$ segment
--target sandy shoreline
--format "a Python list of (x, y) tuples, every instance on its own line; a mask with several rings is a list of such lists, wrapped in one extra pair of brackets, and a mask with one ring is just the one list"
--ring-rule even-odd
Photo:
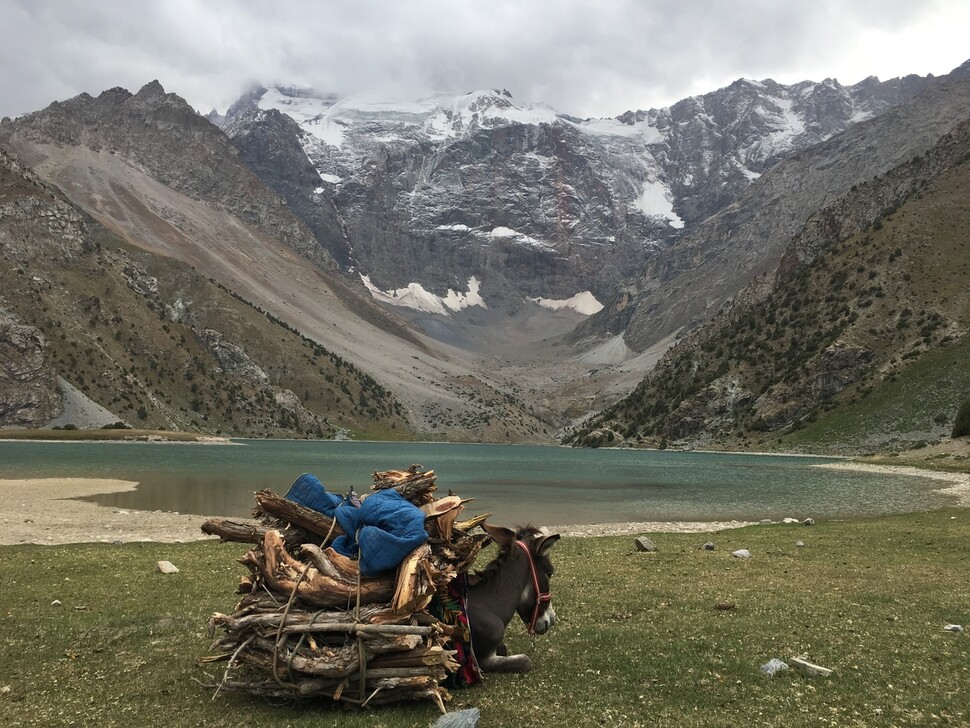
[[(29, 543), (40, 544), (60, 544), (90, 542), (130, 542), (134, 541), (183, 542), (212, 538), (202, 534), (200, 528), (207, 516), (159, 511), (145, 511), (108, 507), (76, 499), (92, 495), (133, 490), (139, 484), (135, 481), (73, 478), (46, 478), (21, 480), (0, 479), (0, 545)], [(636, 522), (551, 526), (565, 536), (593, 536), (669, 532), (698, 533), (711, 532), (751, 525), (742, 521), (682, 522)], [(840, 462), (815, 466), (838, 469), (848, 469), (920, 476), (939, 480), (948, 484), (939, 492), (955, 497), (960, 506), (970, 507), (970, 474), (941, 472), (910, 467), (874, 465), (855, 462)]]
[(140, 541), (179, 542), (208, 538), (199, 530), (205, 516), (156, 511), (142, 511), (102, 506), (91, 502), (75, 499), (93, 495), (134, 490), (138, 483), (133, 481), (73, 478), (46, 478), (23, 480), (0, 480), (0, 545), (29, 543), (42, 544), (60, 544), (90, 542)]
[(815, 467), (842, 470), (852, 470), (866, 472), (917, 476), (941, 481), (950, 485), (941, 488), (937, 491), (957, 499), (956, 505), (963, 507), (970, 507), (970, 473), (947, 472), (920, 468), (909, 466), (881, 465), (849, 461), (845, 462), (827, 463), (812, 466)]

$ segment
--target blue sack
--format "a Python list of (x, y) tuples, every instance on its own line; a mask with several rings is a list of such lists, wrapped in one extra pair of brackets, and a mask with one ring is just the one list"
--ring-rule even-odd
[(424, 526), (425, 514), (393, 489), (381, 490), (366, 497), (358, 507), (344, 498), (328, 492), (316, 476), (307, 473), (300, 476), (289, 489), (285, 498), (335, 519), (345, 533), (333, 542), (332, 547), (339, 553), (350, 558), (358, 559), (361, 575), (374, 576), (396, 568), (408, 554), (429, 539)]
[(397, 567), (409, 553), (428, 540), (428, 534), (424, 528), (425, 514), (393, 489), (386, 489), (372, 494), (363, 500), (359, 508), (343, 505), (336, 509), (336, 518), (346, 535), (339, 537), (333, 544), (334, 549), (353, 558), (359, 558), (359, 569), (364, 576), (374, 576)]
[(294, 482), (285, 496), (286, 499), (324, 514), (332, 518), (336, 507), (342, 503), (344, 499), (334, 494), (327, 493), (321, 481), (315, 476), (305, 472)]

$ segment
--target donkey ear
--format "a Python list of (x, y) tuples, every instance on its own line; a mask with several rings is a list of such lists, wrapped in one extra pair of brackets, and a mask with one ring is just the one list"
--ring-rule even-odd
[(552, 534), (547, 536), (542, 537), (539, 542), (536, 551), (539, 556), (545, 556), (547, 553), (561, 538), (559, 534)]
[(483, 522), (482, 527), (491, 538), (502, 548), (509, 546), (515, 539), (515, 532), (508, 528), (500, 526), (493, 525)]

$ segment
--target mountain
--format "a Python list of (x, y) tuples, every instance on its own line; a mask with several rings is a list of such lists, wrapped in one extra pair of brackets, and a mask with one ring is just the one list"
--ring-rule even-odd
[[(9, 149), (45, 182), (132, 250), (153, 254), (157, 260), (180, 261), (286, 327), (372, 378), (381, 391), (392, 392), (403, 409), (351, 416), (356, 407), (369, 411), (373, 396), (361, 403), (352, 384), (344, 395), (347, 412), (333, 420), (358, 419), (347, 428), (360, 433), (387, 432), (392, 426), (428, 437), (459, 439), (532, 439), (552, 437), (551, 415), (520, 397), (521, 387), (444, 345), (434, 346), (406, 322), (373, 301), (358, 279), (347, 279), (308, 225), (295, 215), (287, 201), (263, 183), (247, 165), (226, 135), (199, 115), (183, 100), (152, 82), (135, 93), (113, 88), (95, 98), (83, 95), (29, 115), (0, 123), (0, 146)], [(164, 304), (191, 312), (203, 305), (189, 290), (168, 289)], [(318, 374), (324, 390), (340, 380), (323, 368)], [(64, 294), (78, 299), (91, 293), (69, 285)]]
[(271, 437), (331, 437), (342, 428), (384, 437), (408, 432), (401, 406), (386, 389), (348, 362), (237, 297), (184, 264), (164, 256), (138, 251), (0, 150), (0, 353), (0, 426), (38, 427), (53, 422), (95, 427), (122, 421), (128, 426)]
[(849, 189), (845, 195), (810, 216), (786, 248), (777, 271), (757, 277), (718, 315), (676, 344), (634, 392), (574, 434), (573, 442), (595, 445), (625, 440), (658, 445), (671, 441), (687, 446), (773, 448), (852, 453), (913, 447), (948, 436), (958, 407), (970, 390), (970, 211), (966, 205), (970, 173), (970, 119), (947, 132), (930, 150)]
[(253, 89), (222, 116), (213, 115), (263, 180), (283, 196), (338, 261), (363, 276), (375, 299), (439, 316), (428, 332), (454, 331), (453, 313), (472, 307), (499, 308), (514, 317), (530, 299), (548, 307), (571, 308), (587, 316), (615, 295), (618, 283), (638, 275), (650, 260), (663, 260), (663, 251), (709, 216), (737, 200), (750, 183), (792, 152), (804, 149), (911, 98), (934, 80), (912, 76), (885, 82), (872, 78), (847, 88), (832, 80), (791, 85), (743, 80), (712, 93), (683, 100), (668, 108), (626, 113), (611, 119), (578, 119), (542, 105), (516, 102), (507, 90), (488, 90), (403, 103), (339, 97), (281, 85)]
[(740, 288), (761, 274), (774, 270), (791, 237), (797, 233), (811, 214), (856, 186), (916, 155), (923, 154), (956, 125), (966, 119), (970, 100), (970, 61), (947, 75), (924, 84), (921, 92), (873, 118), (859, 122), (820, 143), (791, 154), (750, 185), (733, 202), (698, 225), (650, 261), (616, 293), (613, 299), (574, 334), (577, 339), (623, 334), (625, 344), (637, 352), (664, 345), (716, 314)]
[[(481, 91), (402, 104), (327, 96), (285, 86), (259, 87), (209, 121), (154, 81), (133, 94), (121, 88), (74, 98), (0, 125), (0, 144), (33, 170), (39, 181), (114, 241), (101, 247), (137, 257), (147, 280), (157, 280), (156, 316), (172, 310), (195, 332), (212, 328), (231, 346), (207, 342), (207, 351), (240, 349), (264, 372), (286, 372), (289, 355), (273, 358), (262, 343), (248, 343), (227, 322), (204, 323), (204, 316), (234, 301), (353, 367), (362, 388), (384, 393), (361, 398), (350, 382), (339, 414), (322, 402), (306, 409), (356, 432), (404, 433), (422, 438), (496, 441), (552, 441), (561, 427), (630, 393), (671, 342), (712, 314), (756, 274), (774, 269), (785, 245), (808, 216), (850, 188), (845, 175), (863, 182), (874, 174), (870, 155), (883, 170), (930, 147), (953, 123), (963, 98), (956, 79), (909, 78), (844, 87), (833, 81), (792, 85), (747, 81), (658, 110), (628, 112), (615, 119), (578, 119), (538, 104), (516, 102), (507, 91)], [(64, 277), (58, 306), (68, 313), (92, 295), (79, 279)], [(26, 309), (17, 312), (17, 325), (32, 327), (49, 343), (54, 329)], [(333, 375), (323, 367), (299, 388), (270, 381), (305, 398)], [(85, 378), (79, 389), (110, 411), (112, 398)], [(130, 366), (159, 366), (146, 350), (136, 349)], [(77, 273), (98, 276), (99, 259), (85, 258)], [(22, 330), (17, 345), (26, 353), (37, 347)], [(227, 298), (196, 292), (206, 280)], [(62, 363), (52, 371), (74, 385)], [(238, 433), (246, 423), (226, 420)]]

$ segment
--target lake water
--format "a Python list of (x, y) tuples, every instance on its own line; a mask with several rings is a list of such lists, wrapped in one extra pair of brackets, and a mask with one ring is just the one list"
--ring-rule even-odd
[(464, 498), (475, 498), (464, 513), (494, 512), (493, 523), (509, 524), (531, 522), (550, 524), (644, 521), (780, 519), (787, 516), (825, 518), (917, 511), (952, 504), (952, 500), (939, 494), (940, 482), (918, 477), (865, 473), (812, 467), (832, 459), (704, 453), (525, 446), (408, 443), (239, 440), (233, 445), (126, 443), (51, 443), (0, 441), (0, 478), (74, 477), (138, 480), (136, 492), (100, 495), (90, 499), (107, 506), (248, 517), (255, 491), (268, 487), (282, 494), (302, 472), (315, 473), (330, 490), (368, 492), (374, 470), (405, 469), (414, 462), (436, 471), (439, 495), (452, 490)]

